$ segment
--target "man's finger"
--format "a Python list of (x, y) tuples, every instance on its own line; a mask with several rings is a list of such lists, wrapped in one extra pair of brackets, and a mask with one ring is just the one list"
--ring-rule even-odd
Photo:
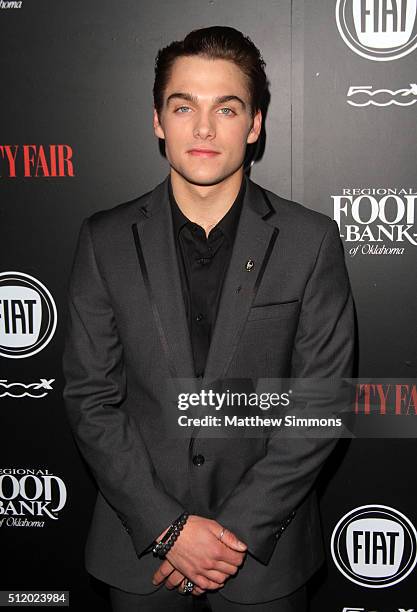
[(192, 593), (193, 596), (199, 596), (207, 591), (201, 589), (197, 586), (194, 586)]
[(224, 561), (218, 560), (219, 561), (215, 561), (212, 569), (219, 571), (230, 576), (235, 575), (239, 569), (239, 566), (235, 565), (229, 563)]
[(244, 542), (240, 541), (237, 537), (233, 532), (226, 528), (222, 528), (222, 529), (218, 537), (225, 545), (232, 549), (237, 551), (242, 552), (246, 551), (247, 546)]
[(165, 587), (170, 590), (171, 590), (177, 587), (184, 579), (184, 575), (180, 572), (178, 570), (174, 570), (165, 581)]
[(164, 560), (154, 574), (152, 580), (153, 585), (157, 585), (164, 581), (174, 570), (174, 568), (168, 560)]
[(221, 542), (217, 552), (218, 556), (216, 554), (217, 562), (223, 561), (227, 564), (233, 565), (237, 567), (240, 567), (244, 561), (246, 552), (239, 552), (232, 548)]

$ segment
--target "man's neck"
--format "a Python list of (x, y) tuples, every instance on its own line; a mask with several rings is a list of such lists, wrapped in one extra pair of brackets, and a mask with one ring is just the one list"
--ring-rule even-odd
[(174, 197), (180, 209), (187, 218), (203, 227), (207, 235), (214, 226), (219, 222), (232, 206), (239, 192), (243, 176), (243, 167), (223, 181), (215, 185), (205, 186), (195, 185), (187, 181), (180, 175), (176, 171), (171, 168), (170, 178)]

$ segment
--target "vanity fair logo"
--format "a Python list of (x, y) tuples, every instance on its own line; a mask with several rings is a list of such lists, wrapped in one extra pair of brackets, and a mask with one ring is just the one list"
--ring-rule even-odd
[(32, 356), (45, 348), (52, 338), (57, 324), (57, 312), (55, 303), (48, 289), (37, 279), (25, 273), (13, 271), (0, 272), (0, 356), (16, 359)]
[(32, 178), (39, 178), (74, 177), (73, 150), (71, 146), (66, 144), (54, 144), (44, 145), (30, 144), (16, 145), (5, 144), (0, 146), (0, 178), (15, 178), (19, 177)]
[(43, 527), (46, 519), (57, 520), (59, 512), (64, 508), (67, 500), (67, 490), (65, 484), (61, 478), (52, 474), (46, 469), (8, 468), (0, 469), (0, 527)]
[(406, 516), (394, 508), (382, 505), (375, 504), (362, 506), (354, 509), (343, 516), (334, 528), (331, 539), (331, 553), (335, 564), (341, 573), (353, 583), (370, 588), (386, 588), (398, 583), (406, 578), (415, 567), (417, 560), (416, 552), (417, 534), (414, 526)]
[(18, 9), (22, 8), (23, 2), (22, 0), (0, 0), (0, 9)]
[(413, 188), (382, 188), (344, 188), (341, 195), (332, 195), (333, 205), (333, 217), (339, 226), (340, 234), (348, 248), (348, 253), (353, 257), (359, 253), (365, 255), (403, 255), (407, 247), (417, 246), (416, 208), (417, 190)]
[(412, 52), (417, 46), (417, 28), (416, 17), (417, 9), (416, 0), (354, 0), (337, 0), (336, 7), (336, 22), (340, 35), (349, 48), (362, 57), (375, 61), (391, 61), (405, 56)]

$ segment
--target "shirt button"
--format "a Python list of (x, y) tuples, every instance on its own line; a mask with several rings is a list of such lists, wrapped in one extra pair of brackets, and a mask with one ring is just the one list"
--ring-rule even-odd
[(204, 320), (204, 315), (201, 313), (200, 313), (196, 315), (195, 320), (198, 322), (202, 320), (203, 318)]
[(198, 455), (194, 455), (192, 460), (194, 465), (199, 466), (203, 464), (205, 460), (204, 456), (200, 454), (196, 454)]

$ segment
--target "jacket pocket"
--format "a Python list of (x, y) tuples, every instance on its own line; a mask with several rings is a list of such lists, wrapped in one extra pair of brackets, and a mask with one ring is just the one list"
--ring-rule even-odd
[(294, 315), (297, 311), (300, 303), (299, 299), (292, 300), (262, 305), (253, 306), (250, 310), (247, 321), (274, 318), (283, 318)]

